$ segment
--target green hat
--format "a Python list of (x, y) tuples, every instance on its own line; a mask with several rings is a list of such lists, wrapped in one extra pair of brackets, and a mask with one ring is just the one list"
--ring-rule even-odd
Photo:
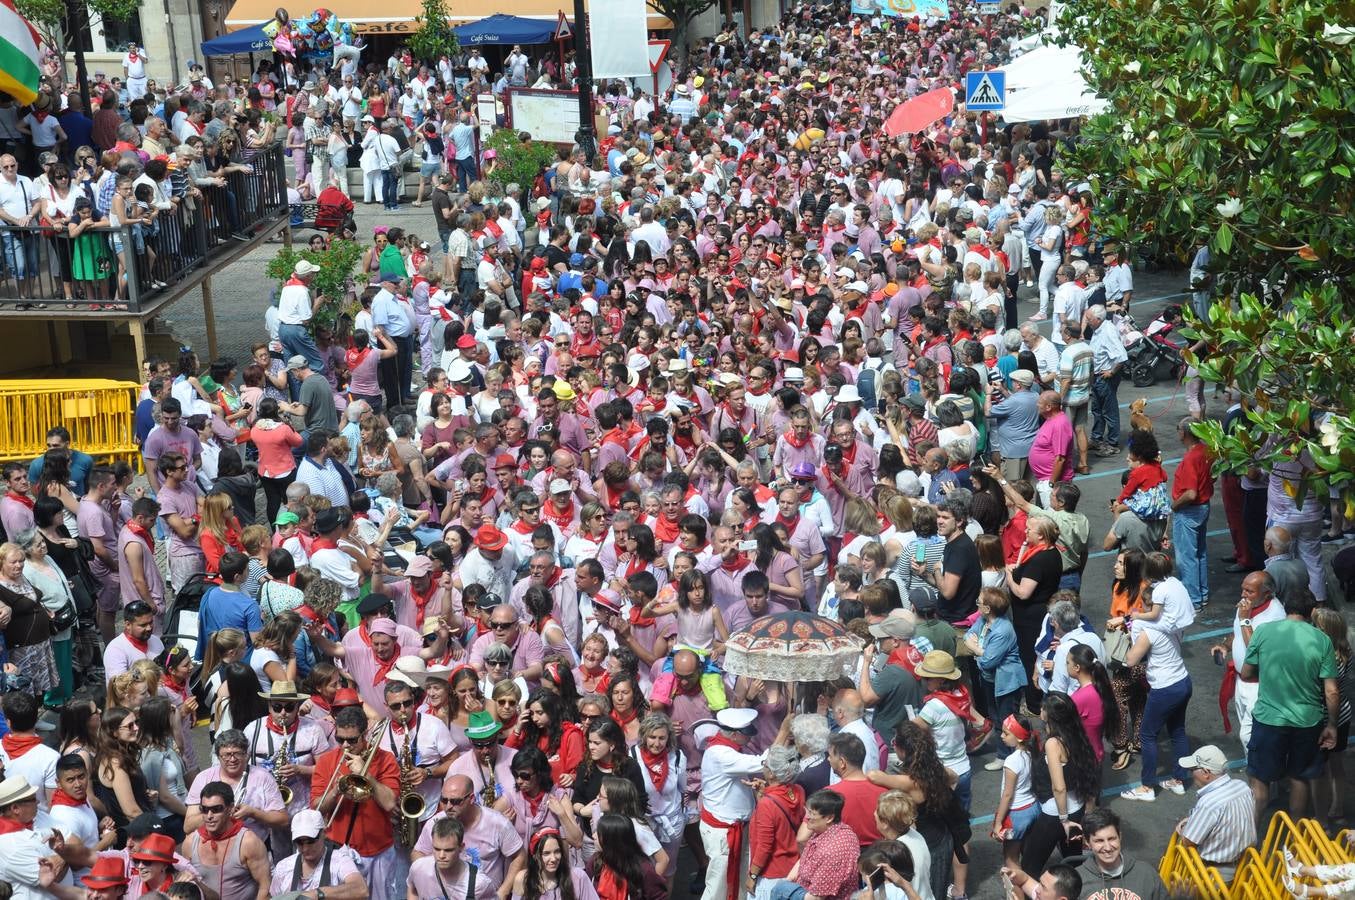
[(221, 386), (210, 376), (206, 376), (199, 377), (199, 383), (205, 393), (210, 394), (214, 394), (221, 390)]
[(468, 725), (465, 730), (466, 737), (473, 742), (489, 740), (499, 734), (502, 729), (502, 724), (493, 718), (489, 712), (483, 711), (470, 713)]
[(278, 526), (282, 526), (299, 523), (299, 518), (296, 513), (286, 509), (282, 509), (278, 514), (274, 524)]

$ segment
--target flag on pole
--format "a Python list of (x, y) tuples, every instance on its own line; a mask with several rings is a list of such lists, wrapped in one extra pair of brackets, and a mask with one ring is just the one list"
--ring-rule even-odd
[(40, 79), (40, 38), (32, 25), (17, 12), (13, 0), (0, 0), (0, 90), (12, 96), (21, 104), (28, 104), (36, 100)]

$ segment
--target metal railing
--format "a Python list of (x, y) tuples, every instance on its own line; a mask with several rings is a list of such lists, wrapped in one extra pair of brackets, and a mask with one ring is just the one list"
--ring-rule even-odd
[(225, 174), (223, 185), (202, 186), (198, 197), (184, 197), (170, 208), (161, 210), (152, 225), (98, 226), (72, 238), (62, 222), (53, 226), (0, 224), (0, 311), (41, 309), (52, 312), (102, 310), (135, 313), (203, 268), (208, 268), (238, 242), (253, 238), (261, 226), (270, 227), (287, 215), (286, 177), (281, 143), (260, 151), (248, 163), (254, 171)]

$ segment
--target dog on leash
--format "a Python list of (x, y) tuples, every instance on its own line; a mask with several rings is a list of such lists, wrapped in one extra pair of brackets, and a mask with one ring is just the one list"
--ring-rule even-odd
[(1131, 429), (1135, 431), (1143, 430), (1153, 434), (1154, 429), (1152, 419), (1145, 413), (1146, 397), (1141, 397), (1130, 403), (1130, 421)]

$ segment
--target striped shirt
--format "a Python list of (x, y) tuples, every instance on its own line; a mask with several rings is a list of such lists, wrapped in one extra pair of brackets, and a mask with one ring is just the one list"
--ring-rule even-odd
[(1245, 782), (1225, 774), (1199, 790), (1196, 804), (1179, 828), (1181, 836), (1196, 845), (1202, 859), (1209, 864), (1228, 864), (1236, 861), (1245, 850), (1256, 843), (1255, 809), (1251, 791)]

